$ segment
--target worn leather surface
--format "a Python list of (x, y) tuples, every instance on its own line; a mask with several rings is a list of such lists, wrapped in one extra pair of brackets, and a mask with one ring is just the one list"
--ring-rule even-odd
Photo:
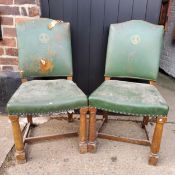
[(105, 76), (116, 77), (123, 77), (136, 78), (148, 80), (156, 80), (157, 78), (159, 66), (159, 61), (161, 53), (163, 33), (163, 27), (139, 20), (130, 21), (118, 24), (111, 24), (109, 34), (107, 52), (106, 61)]
[(8, 103), (7, 106), (8, 113), (11, 115), (16, 114), (33, 114), (31, 115), (37, 114), (67, 111), (67, 110), (74, 109), (78, 109), (81, 107), (87, 106), (87, 98), (85, 94), (81, 91), (73, 81), (61, 79), (59, 80), (35, 80), (26, 82), (22, 84), (12, 97)]
[(106, 111), (118, 113), (131, 115), (150, 116), (157, 116), (162, 115), (166, 116), (168, 112), (168, 106), (166, 102), (155, 87), (153, 85), (138, 83), (114, 80), (108, 80), (101, 84), (101, 86), (99, 87), (90, 95), (89, 100), (89, 105), (96, 108), (105, 110)]
[(61, 23), (57, 24), (49, 31), (48, 26), (53, 19), (39, 18), (41, 19), (36, 19), (16, 24), (17, 37), (17, 41), (19, 50), (19, 68), (23, 73), (23, 77), (28, 77), (61, 76), (68, 76), (72, 75), (72, 61), (71, 44), (70, 27), (70, 23)]

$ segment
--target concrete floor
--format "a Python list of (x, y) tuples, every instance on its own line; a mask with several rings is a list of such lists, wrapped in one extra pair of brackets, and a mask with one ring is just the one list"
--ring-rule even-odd
[[(14, 150), (10, 151), (12, 144), (12, 139), (10, 134), (11, 130), (9, 124), (7, 126), (4, 130), (4, 134), (0, 135), (0, 145), (1, 145), (1, 141), (5, 146), (0, 147), (0, 158), (3, 151), (8, 148), (10, 152), (0, 169), (0, 175), (31, 175), (35, 174), (40, 175), (91, 175), (148, 175), (175, 175), (175, 117), (175, 80), (172, 79), (160, 73), (157, 86), (161, 93), (167, 101), (170, 107), (170, 110), (168, 118), (168, 122), (165, 126), (158, 165), (154, 167), (147, 164), (149, 153), (149, 147), (117, 142), (98, 139), (98, 150), (96, 154), (87, 153), (82, 155), (78, 153), (78, 138), (73, 138), (39, 143), (26, 146), (27, 159), (27, 163), (22, 165), (16, 165), (14, 159)], [(65, 121), (54, 118), (33, 129), (32, 135), (61, 133), (65, 132), (78, 130), (79, 122), (77, 119), (72, 123), (68, 123)], [(144, 132), (138, 123), (130, 122), (110, 121), (109, 124), (104, 126), (104, 131), (113, 134), (138, 138), (145, 138)], [(151, 136), (154, 127), (153, 125), (149, 124), (148, 128)], [(3, 125), (7, 123), (7, 119), (3, 119)], [(2, 127), (0, 122), (0, 131)], [(3, 139), (8, 138), (10, 139)]]
[[(1, 167), (7, 155), (12, 148), (13, 144), (14, 144), (13, 139), (11, 127), (11, 123), (8, 119), (7, 116), (3, 115), (4, 116), (0, 115), (0, 167)], [(23, 129), (26, 123), (24, 121), (20, 121), (21, 129)]]

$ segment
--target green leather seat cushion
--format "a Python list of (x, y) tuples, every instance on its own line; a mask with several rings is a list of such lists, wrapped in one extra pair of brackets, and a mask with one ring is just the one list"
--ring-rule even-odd
[(73, 81), (61, 79), (59, 80), (35, 80), (26, 82), (22, 84), (12, 97), (8, 103), (7, 106), (8, 113), (12, 115), (15, 114), (33, 114), (31, 115), (38, 114), (54, 112), (60, 112), (69, 110), (73, 109), (77, 109), (81, 107), (87, 106), (87, 98), (85, 94), (81, 91)]
[(89, 105), (98, 109), (101, 109), (106, 111), (124, 114), (130, 115), (147, 116), (155, 116), (164, 115), (166, 116), (168, 112), (168, 106), (166, 102), (155, 87), (153, 85), (147, 84), (128, 82), (124, 81), (112, 80), (108, 80), (101, 84), (102, 85), (98, 88), (90, 95), (89, 100)]

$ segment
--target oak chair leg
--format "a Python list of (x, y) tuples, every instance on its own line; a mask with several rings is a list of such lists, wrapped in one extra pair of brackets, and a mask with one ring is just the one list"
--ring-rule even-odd
[(15, 154), (16, 162), (19, 164), (25, 163), (26, 162), (26, 158), (24, 149), (24, 145), (22, 135), (21, 128), (20, 130), (19, 117), (17, 116), (9, 116), (10, 121), (11, 119), (13, 133), (14, 141), (16, 150)]
[(105, 119), (105, 123), (109, 122), (108, 121), (108, 113), (105, 111), (103, 111), (103, 119)]
[(80, 111), (80, 126), (79, 141), (79, 151), (81, 154), (86, 153), (87, 153), (87, 120), (86, 116), (88, 111), (88, 107), (86, 108), (81, 108)]
[(97, 112), (96, 108), (90, 107), (89, 110), (90, 115), (89, 122), (89, 137), (88, 148), (88, 152), (93, 153), (97, 152), (96, 151), (96, 146), (97, 148), (96, 141), (96, 136), (97, 138), (96, 129), (96, 110)]
[(151, 152), (149, 158), (149, 164), (152, 165), (156, 165), (158, 161), (159, 156), (158, 155), (160, 149), (161, 139), (162, 139), (163, 127), (164, 123), (167, 121), (167, 117), (158, 117), (157, 119), (155, 128), (152, 141), (151, 148)]
[(33, 124), (33, 120), (31, 115), (27, 115), (27, 119), (28, 123)]
[(144, 118), (143, 116), (142, 126), (143, 130), (148, 123), (149, 121), (149, 116), (145, 116)]
[(73, 113), (69, 113), (68, 111), (67, 115), (68, 113), (68, 122), (73, 122)]

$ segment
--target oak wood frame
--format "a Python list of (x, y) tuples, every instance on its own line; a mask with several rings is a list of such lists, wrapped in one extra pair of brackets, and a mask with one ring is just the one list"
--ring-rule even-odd
[[(158, 161), (158, 155), (160, 148), (161, 141), (163, 130), (163, 126), (165, 122), (166, 124), (167, 118), (167, 116), (164, 116), (156, 117), (155, 123), (156, 123), (153, 136), (152, 141), (150, 141), (147, 130), (145, 126), (147, 125), (149, 121), (149, 117), (147, 116), (143, 117), (143, 121), (141, 122), (141, 126), (145, 131), (145, 135), (146, 133), (147, 140), (134, 139), (134, 138), (119, 137), (112, 135), (106, 134), (102, 132), (102, 128), (104, 124), (108, 122), (108, 115), (106, 111), (103, 111), (103, 119), (101, 125), (97, 131), (96, 128), (96, 113), (97, 109), (93, 107), (90, 107), (89, 110), (90, 117), (89, 128), (89, 135), (88, 152), (94, 153), (97, 149), (96, 138), (99, 137), (99, 138), (111, 140), (116, 141), (126, 142), (129, 143), (142, 145), (146, 146), (150, 146), (150, 154), (149, 159), (148, 161), (149, 165), (156, 165)], [(155, 82), (154, 81), (150, 81), (149, 84), (154, 85), (155, 85)], [(108, 80), (110, 80), (110, 77), (105, 77), (105, 81)]]
[[(19, 122), (19, 116), (15, 115), (9, 115), (9, 120), (10, 118), (12, 126), (14, 141), (16, 150), (15, 152), (15, 156), (17, 164), (21, 164), (26, 163), (25, 146), (26, 143), (32, 143), (44, 141), (48, 140), (59, 139), (65, 138), (74, 137), (78, 136), (78, 131), (76, 132), (71, 132), (63, 134), (47, 135), (43, 136), (31, 137), (29, 135), (30, 131), (34, 125), (33, 122), (32, 117), (31, 115), (27, 115), (27, 120), (28, 122), (25, 128), (25, 131), (23, 135), (22, 133)], [(80, 153), (86, 153), (87, 151), (87, 128), (86, 130), (87, 124), (86, 119), (86, 115), (88, 111), (88, 107), (82, 107), (84, 108), (80, 108), (80, 132), (79, 137), (80, 137), (79, 145), (79, 149)], [(68, 121), (71, 122), (73, 121), (73, 113), (68, 113)], [(70, 77), (67, 77), (67, 80), (72, 80), (72, 77), (68, 76)], [(22, 79), (22, 83), (26, 82), (27, 81), (26, 79)]]
[(9, 116), (9, 118), (11, 121), (13, 133), (14, 141), (16, 150), (15, 154), (16, 162), (19, 164), (25, 163), (26, 161), (26, 157), (24, 149), (24, 144), (22, 134), (20, 127), (19, 121), (19, 117), (17, 116)]
[(88, 151), (88, 145), (87, 130), (87, 117), (88, 107), (83, 107), (85, 108), (81, 108), (80, 111), (80, 123), (79, 134), (80, 132), (79, 137), (79, 151), (81, 154), (89, 152)]
[(90, 107), (89, 108), (89, 129), (88, 144), (88, 152), (95, 153), (96, 151), (97, 146), (96, 143), (97, 145), (96, 139), (97, 135), (96, 130), (96, 112), (97, 112), (96, 108)]

